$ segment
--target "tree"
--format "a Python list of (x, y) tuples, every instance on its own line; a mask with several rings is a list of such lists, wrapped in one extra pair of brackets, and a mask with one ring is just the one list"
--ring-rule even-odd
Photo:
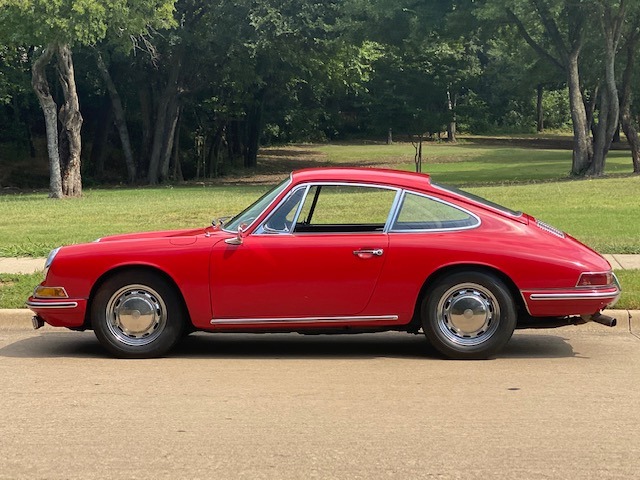
[[(543, 59), (563, 72), (567, 79), (574, 136), (573, 157), (571, 172), (575, 176), (591, 175), (603, 175), (606, 156), (618, 124), (619, 108), (615, 69), (616, 57), (629, 6), (627, 0), (588, 0), (577, 2), (566, 2), (562, 0), (489, 0), (478, 11), (480, 16), (493, 22), (501, 20), (514, 26), (528, 45)], [(598, 122), (594, 127), (594, 137), (591, 137), (593, 115), (591, 109), (596, 103), (586, 101), (580, 71), (581, 63), (587, 70), (594, 71), (601, 80), (594, 90), (599, 91), (598, 106)], [(587, 40), (591, 41), (590, 48), (586, 48)], [(600, 35), (593, 34), (599, 31)]]
[(640, 140), (637, 127), (637, 117), (635, 120), (632, 110), (633, 97), (632, 92), (632, 86), (636, 64), (636, 55), (638, 44), (640, 41), (640, 15), (637, 11), (626, 36), (624, 49), (626, 58), (626, 63), (622, 77), (620, 107), (620, 114), (621, 126), (629, 143), (631, 148), (633, 168), (634, 173), (640, 173)]
[[(44, 114), (47, 136), (47, 145), (50, 169), (50, 197), (78, 196), (82, 195), (81, 166), (81, 140), (80, 133), (83, 121), (78, 100), (72, 51), (73, 45), (92, 45), (105, 38), (110, 31), (115, 35), (125, 38), (146, 33), (150, 26), (157, 22), (170, 24), (174, 0), (143, 0), (134, 2), (126, 0), (87, 0), (79, 1), (63, 0), (56, 2), (44, 0), (0, 0), (0, 27), (11, 43), (18, 44), (35, 45), (32, 66), (32, 84)], [(47, 75), (47, 66), (55, 57), (58, 78), (65, 100), (59, 108), (52, 94)]]

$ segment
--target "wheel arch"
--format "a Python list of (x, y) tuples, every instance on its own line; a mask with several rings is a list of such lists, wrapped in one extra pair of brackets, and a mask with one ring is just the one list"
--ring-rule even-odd
[(193, 327), (190, 314), (183, 294), (180, 288), (171, 276), (161, 269), (153, 266), (147, 265), (134, 264), (132, 265), (122, 265), (107, 271), (100, 276), (92, 286), (89, 297), (83, 325), (83, 329), (91, 329), (91, 312), (96, 293), (105, 282), (114, 277), (123, 273), (136, 271), (156, 274), (162, 277), (177, 293), (181, 303), (181, 308), (185, 317), (184, 317), (188, 327)]
[(494, 267), (481, 264), (465, 263), (446, 266), (440, 268), (430, 274), (424, 282), (415, 301), (413, 317), (411, 323), (419, 329), (421, 325), (420, 314), (422, 302), (428, 290), (441, 279), (447, 276), (456, 273), (473, 271), (471, 272), (488, 273), (494, 275), (504, 282), (508, 289), (516, 306), (518, 315), (522, 312), (527, 312), (526, 307), (520, 291), (513, 280), (506, 274), (500, 270)]

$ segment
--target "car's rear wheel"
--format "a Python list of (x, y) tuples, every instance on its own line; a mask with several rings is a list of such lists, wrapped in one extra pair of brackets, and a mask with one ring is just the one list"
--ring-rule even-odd
[(516, 325), (517, 315), (513, 299), (506, 285), (496, 276), (489, 273), (470, 271), (453, 273), (437, 281), (427, 292), (423, 300), (421, 312), (423, 329), (427, 338), (437, 350), (449, 358), (458, 359), (485, 359), (497, 353), (510, 340)]
[(93, 300), (91, 311), (92, 327), (100, 343), (115, 356), (123, 358), (147, 358), (161, 356), (167, 353), (182, 336), (185, 325), (181, 300), (174, 287), (158, 274), (145, 271), (127, 271), (111, 277), (100, 286)]

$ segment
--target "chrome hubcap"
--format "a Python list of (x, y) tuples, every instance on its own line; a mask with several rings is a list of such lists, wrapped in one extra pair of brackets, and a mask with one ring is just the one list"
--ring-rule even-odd
[(106, 311), (109, 330), (117, 340), (127, 345), (134, 346), (146, 345), (154, 341), (162, 332), (166, 325), (166, 307), (160, 295), (148, 286), (138, 285), (127, 285), (114, 293), (107, 304)]
[(500, 312), (498, 301), (490, 291), (481, 285), (470, 283), (455, 285), (445, 292), (440, 299), (437, 306), (437, 324), (439, 329), (449, 341), (462, 346), (472, 346), (477, 345), (488, 339), (496, 330), (499, 324)]

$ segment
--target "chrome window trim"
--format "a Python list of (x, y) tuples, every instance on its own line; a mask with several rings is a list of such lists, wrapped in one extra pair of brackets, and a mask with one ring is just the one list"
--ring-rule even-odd
[[(404, 189), (402, 192), (402, 196), (396, 211), (395, 216), (390, 224), (389, 233), (433, 233), (457, 231), (463, 231), (478, 228), (482, 223), (481, 218), (475, 214), (457, 205), (434, 196), (412, 190)], [(395, 223), (401, 211), (404, 200), (407, 194), (412, 194), (426, 198), (449, 206), (463, 212), (476, 220), (476, 224), (464, 227), (439, 228), (429, 229), (397, 229), (391, 228)]]
[(382, 315), (380, 316), (348, 316), (326, 317), (284, 317), (280, 318), (276, 317), (264, 318), (237, 318), (213, 319), (209, 322), (213, 325), (232, 325), (253, 324), (260, 323), (264, 324), (281, 323), (338, 323), (356, 321), (354, 322), (385, 321), (396, 321), (400, 317), (397, 315)]
[[(264, 212), (269, 210), (275, 202), (277, 198), (277, 195), (256, 217), (253, 222), (246, 227), (244, 231), (250, 231), (252, 227), (264, 213)], [(287, 182), (284, 186), (283, 190), (286, 190), (291, 184), (293, 180), (293, 174), (291, 173), (288, 178)], [(236, 234), (239, 232), (227, 229), (223, 227), (221, 230), (227, 233)]]
[(297, 223), (297, 221), (300, 215), (305, 202), (311, 188), (311, 184), (308, 184), (304, 185), (305, 190), (302, 197), (300, 202), (293, 217), (291, 229), (289, 233), (291, 234), (295, 231), (295, 227)]
[[(256, 230), (254, 235), (346, 235), (350, 235), (359, 234), (357, 235), (383, 234), (388, 233), (391, 224), (392, 214), (402, 192), (402, 188), (371, 183), (354, 182), (334, 181), (325, 181), (315, 182), (311, 181), (298, 185), (289, 193), (292, 193), (302, 187), (306, 188), (304, 194), (293, 221), (293, 229), (289, 232), (278, 232), (268, 233), (263, 230), (263, 226), (271, 216), (290, 195), (283, 198)], [(296, 232), (295, 227), (305, 202), (310, 190), (313, 186), (351, 186), (395, 191), (396, 193), (389, 210), (389, 213), (382, 231), (370, 232)]]
[(293, 231), (267, 231), (265, 226), (278, 209), (294, 194), (301, 189), (305, 189), (301, 201), (296, 210), (292, 225), (294, 227), (308, 193), (311, 184), (302, 184), (292, 189), (271, 211), (268, 215), (255, 230), (254, 235), (259, 236), (266, 235), (270, 236), (277, 235), (291, 235)]
[(396, 195), (392, 204), (391, 209), (384, 228), (382, 233), (389, 233), (394, 222), (394, 221), (398, 214), (406, 191), (402, 189), (398, 189)]

